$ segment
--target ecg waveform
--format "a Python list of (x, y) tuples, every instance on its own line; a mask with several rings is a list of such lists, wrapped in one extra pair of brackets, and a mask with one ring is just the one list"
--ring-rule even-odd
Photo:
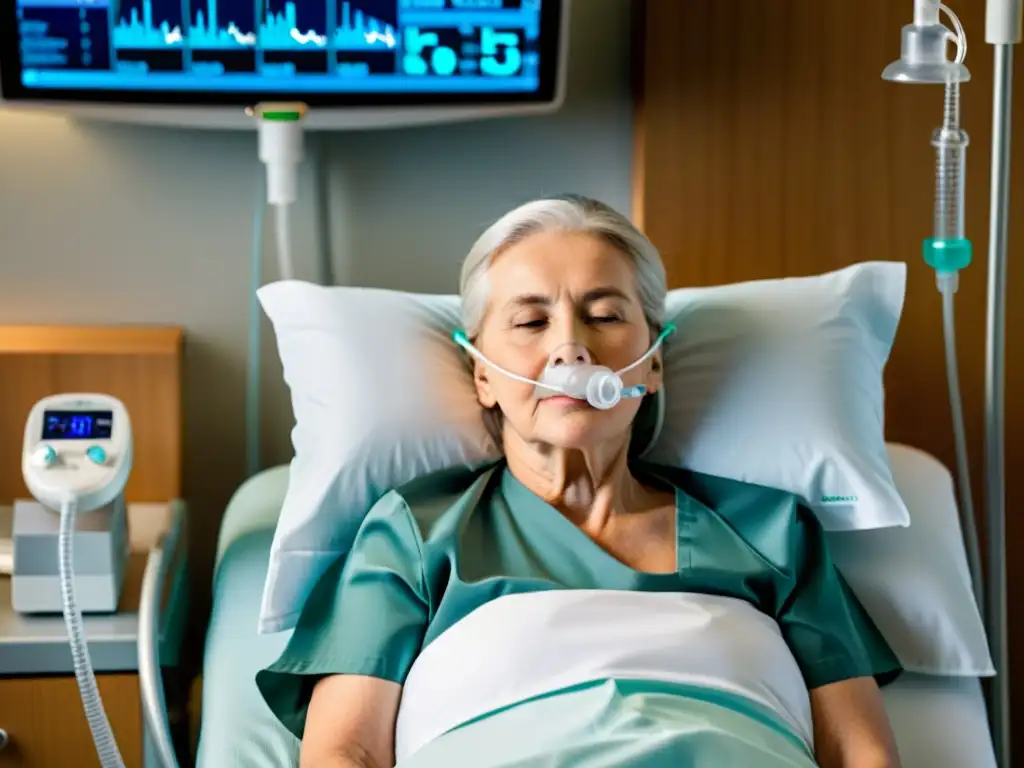
[(393, 26), (352, 7), (349, 2), (341, 2), (338, 23), (332, 39), (326, 32), (300, 27), (296, 2), (286, 2), (282, 12), (268, 12), (257, 37), (256, 31), (241, 28), (233, 19), (222, 28), (216, 0), (208, 0), (205, 10), (197, 10), (194, 23), (189, 25), (187, 41), (180, 25), (166, 20), (154, 21), (152, 0), (143, 0), (141, 14), (138, 8), (132, 8), (127, 19), (122, 19), (114, 29), (114, 44), (120, 48), (176, 48), (186, 44), (198, 48), (251, 48), (260, 43), (266, 47), (282, 49), (324, 49), (331, 41), (336, 49), (354, 51), (394, 49), (399, 43), (399, 35)]
[(254, 30), (245, 30), (240, 28), (235, 20), (229, 20), (226, 27), (219, 27), (220, 23), (217, 0), (208, 0), (205, 12), (201, 8), (197, 10), (194, 23), (189, 28), (189, 44), (196, 48), (222, 49), (241, 48), (251, 48), (257, 44), (257, 36)]
[(398, 43), (398, 35), (394, 27), (358, 9), (353, 10), (349, 2), (342, 2), (340, 6), (340, 17), (333, 35), (299, 25), (296, 2), (286, 2), (283, 11), (275, 13), (269, 11), (260, 31), (260, 43), (266, 47), (282, 49), (324, 49), (331, 43), (336, 49), (356, 51), (393, 49)]
[(137, 8), (133, 8), (127, 21), (122, 19), (113, 30), (113, 40), (116, 48), (178, 48), (185, 44), (181, 26), (163, 19), (158, 25), (154, 25), (151, 0), (143, 0), (141, 20)]
[(398, 44), (398, 35), (393, 27), (357, 9), (353, 12), (349, 2), (342, 2), (339, 22), (334, 38), (334, 46), (340, 50), (367, 50), (392, 49)]
[(260, 32), (260, 40), (263, 47), (283, 49), (321, 49), (327, 47), (328, 39), (326, 34), (313, 29), (303, 30), (299, 28), (296, 2), (286, 2), (282, 13), (268, 13)]

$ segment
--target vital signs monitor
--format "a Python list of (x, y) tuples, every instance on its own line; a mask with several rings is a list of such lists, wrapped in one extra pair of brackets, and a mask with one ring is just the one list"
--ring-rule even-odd
[(268, 100), (299, 100), (313, 107), (371, 107), (539, 104), (556, 99), (563, 0), (0, 0), (0, 84), (4, 101), (241, 107)]

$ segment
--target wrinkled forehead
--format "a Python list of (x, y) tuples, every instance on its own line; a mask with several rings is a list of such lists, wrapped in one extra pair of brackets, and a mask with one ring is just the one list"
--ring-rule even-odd
[(552, 301), (568, 298), (581, 300), (598, 292), (617, 294), (624, 300), (639, 303), (634, 264), (628, 256), (612, 244), (599, 237), (582, 233), (545, 232), (532, 235), (502, 251), (493, 258), (489, 271), (490, 303), (492, 308), (506, 303), (518, 296), (525, 295), (544, 297)]

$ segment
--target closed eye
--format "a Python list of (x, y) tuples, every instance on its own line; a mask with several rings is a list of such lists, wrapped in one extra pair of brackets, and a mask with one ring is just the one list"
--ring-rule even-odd
[[(525, 329), (541, 329), (549, 323), (546, 317), (514, 324), (516, 328)], [(592, 324), (609, 324), (621, 322), (620, 318), (616, 316), (592, 316), (586, 318), (586, 322)]]

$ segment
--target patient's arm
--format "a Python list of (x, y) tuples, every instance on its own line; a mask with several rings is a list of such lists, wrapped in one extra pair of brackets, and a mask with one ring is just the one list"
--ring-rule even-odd
[(394, 765), (394, 741), (395, 725), (402, 688), (397, 683), (367, 676), (349, 675), (334, 675), (322, 679), (315, 686), (308, 709), (301, 747), (300, 768), (389, 768)]
[(873, 677), (859, 677), (829, 684), (810, 690), (816, 759), (821, 768), (899, 768), (900, 764), (894, 737), (879, 689)]

